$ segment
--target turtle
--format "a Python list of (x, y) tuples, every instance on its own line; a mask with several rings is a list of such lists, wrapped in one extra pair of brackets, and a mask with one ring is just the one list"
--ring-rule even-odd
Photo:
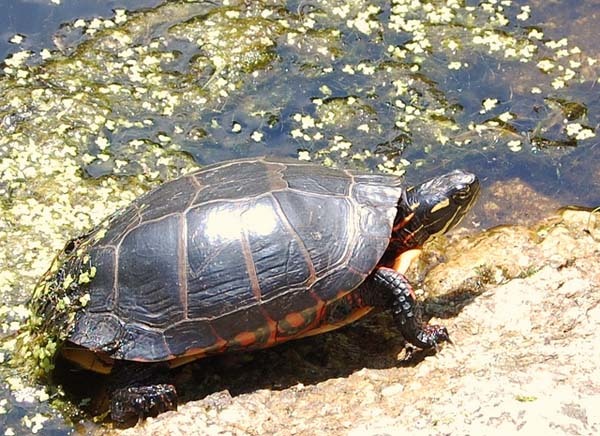
[(216, 163), (179, 177), (151, 190), (86, 234), (68, 242), (34, 292), (29, 304), (40, 329), (53, 329), (63, 341), (60, 355), (86, 369), (105, 374), (133, 367), (122, 379), (130, 379), (111, 393), (110, 416), (116, 423), (177, 409), (175, 387), (137, 376), (158, 365), (176, 367), (203, 357), (229, 352), (259, 349), (333, 330), (355, 321), (375, 309), (389, 309), (400, 333), (410, 344), (423, 349), (433, 349), (450, 338), (446, 327), (424, 323), (413, 289), (405, 276), (407, 254), (419, 248), (429, 239), (454, 227), (473, 205), (480, 191), (477, 176), (459, 169), (412, 187), (404, 187), (401, 177), (330, 168), (305, 161), (258, 157)]

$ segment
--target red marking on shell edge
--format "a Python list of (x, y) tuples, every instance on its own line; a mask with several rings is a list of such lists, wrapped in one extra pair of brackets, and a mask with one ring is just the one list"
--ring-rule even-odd
[(242, 332), (236, 335), (234, 338), (232, 342), (236, 342), (238, 344), (242, 347), (248, 347), (252, 345), (257, 342), (257, 337), (255, 332), (251, 332), (247, 331), (246, 332)]
[(170, 367), (174, 368), (185, 364), (211, 355), (223, 353), (227, 347), (227, 342), (222, 339), (218, 339), (213, 346), (202, 348), (193, 348), (189, 349), (181, 355), (171, 355), (166, 358)]
[(369, 313), (374, 307), (366, 306), (352, 312), (351, 316), (338, 323), (326, 323), (319, 326), (317, 328), (305, 330), (304, 332), (294, 337), (295, 339), (312, 336), (335, 330), (346, 325), (351, 323), (363, 317)]
[(326, 315), (326, 304), (322, 300), (317, 304), (316, 311), (317, 314), (314, 321), (314, 326), (319, 325), (321, 321)]
[(294, 312), (296, 313), (290, 313), (285, 316), (285, 320), (291, 327), (296, 328), (300, 327), (306, 322), (306, 318), (299, 312)]
[(277, 339), (278, 327), (277, 322), (272, 319), (272, 318), (268, 317), (267, 319), (269, 331), (269, 338), (266, 343), (267, 346), (277, 343)]
[[(225, 352), (229, 343), (219, 335), (212, 325), (208, 324), (215, 338), (214, 344), (208, 347), (190, 348), (180, 355), (174, 356), (172, 361), (170, 363), (172, 368), (173, 367), (179, 366), (184, 363), (202, 358), (208, 355), (219, 354)], [(179, 361), (185, 361), (182, 363)]]
[(261, 311), (267, 323), (267, 327), (269, 336), (267, 340), (262, 347), (268, 347), (278, 342), (277, 335), (278, 328), (277, 321), (273, 320), (266, 310), (261, 305)]
[(339, 299), (343, 298), (350, 293), (348, 292), (350, 291), (343, 290), (342, 291), (338, 291), (336, 295), (336, 300)]
[[(212, 333), (216, 339), (215, 342), (215, 346), (219, 346), (224, 349), (223, 350), (227, 347), (227, 342), (224, 338), (220, 336), (212, 324), (209, 323), (209, 329), (210, 327)], [(211, 349), (214, 347), (210, 347)]]

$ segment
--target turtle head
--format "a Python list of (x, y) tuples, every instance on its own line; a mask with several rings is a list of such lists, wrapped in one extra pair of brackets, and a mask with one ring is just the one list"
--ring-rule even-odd
[(405, 196), (400, 200), (398, 216), (394, 227), (395, 233), (393, 237), (397, 240), (407, 249), (419, 247), (426, 241), (434, 236), (443, 234), (459, 223), (475, 202), (479, 193), (479, 181), (475, 175), (461, 170), (456, 170), (407, 189)]

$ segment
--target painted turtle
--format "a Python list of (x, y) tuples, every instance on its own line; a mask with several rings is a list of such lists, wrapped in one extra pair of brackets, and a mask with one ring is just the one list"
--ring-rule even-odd
[[(45, 276), (30, 303), (41, 328), (55, 328), (66, 341), (61, 354), (85, 368), (104, 373), (125, 362), (136, 362), (140, 369), (160, 361), (173, 367), (212, 354), (269, 347), (290, 340), (335, 329), (366, 315), (373, 307), (389, 308), (406, 341), (425, 349), (449, 339), (446, 328), (422, 323), (411, 286), (405, 278), (400, 255), (456, 225), (475, 202), (480, 187), (475, 175), (457, 170), (405, 190), (397, 177), (331, 169), (308, 163), (261, 158), (253, 158), (216, 164), (163, 184), (115, 214), (91, 232), (68, 243), (58, 261)], [(176, 408), (176, 394), (172, 385), (132, 383), (113, 392), (110, 415), (117, 421)], [(72, 314), (64, 309), (65, 297), (78, 308)]]

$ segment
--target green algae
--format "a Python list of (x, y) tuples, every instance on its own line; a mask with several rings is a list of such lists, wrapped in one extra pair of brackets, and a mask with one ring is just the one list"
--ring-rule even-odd
[(94, 240), (93, 236), (81, 238), (69, 242), (63, 251), (56, 256), (49, 269), (40, 279), (36, 285), (28, 303), (29, 315), (26, 324), (16, 339), (16, 351), (12, 362), (21, 366), (34, 379), (51, 380), (50, 374), (54, 368), (55, 355), (62, 344), (72, 332), (78, 313), (85, 308), (90, 298), (87, 291), (89, 284), (96, 274), (96, 268), (91, 262), (90, 257), (87, 253), (87, 248)]

